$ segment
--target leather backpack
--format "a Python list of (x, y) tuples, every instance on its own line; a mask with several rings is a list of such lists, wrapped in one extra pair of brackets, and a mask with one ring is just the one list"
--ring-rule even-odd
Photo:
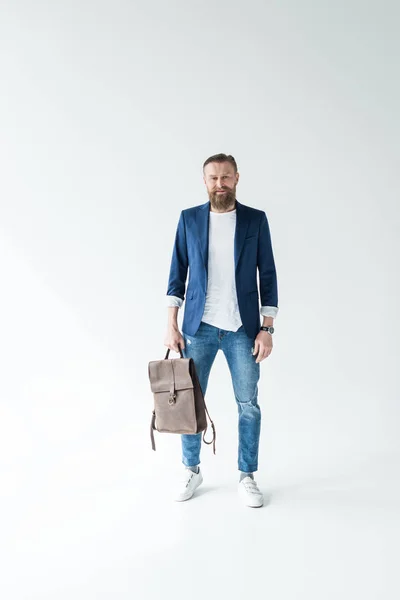
[[(214, 424), (209, 415), (196, 370), (193, 358), (184, 358), (181, 348), (179, 347), (180, 358), (169, 359), (170, 350), (168, 349), (164, 359), (149, 362), (148, 371), (151, 389), (154, 397), (154, 407), (151, 420), (150, 432), (152, 449), (156, 451), (154, 436), (154, 431), (181, 434), (197, 434), (203, 432), (203, 441), (208, 445), (213, 444), (213, 451), (215, 455), (216, 432)], [(207, 415), (210, 421), (213, 433), (212, 441), (206, 441), (205, 437), (207, 429)]]

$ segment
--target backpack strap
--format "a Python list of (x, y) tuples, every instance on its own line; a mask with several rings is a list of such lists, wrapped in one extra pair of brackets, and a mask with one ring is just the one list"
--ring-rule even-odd
[(150, 429), (150, 433), (152, 448), (155, 452), (156, 449), (154, 436), (155, 422), (155, 412), (153, 409), (152, 415)]
[(214, 456), (216, 453), (215, 447), (216, 439), (216, 432), (214, 424), (208, 412), (208, 410), (206, 404), (204, 399), (204, 405), (206, 412), (207, 415), (211, 423), (213, 434), (211, 441), (206, 441), (205, 437), (207, 430), (207, 426), (203, 433), (203, 441), (208, 445), (213, 444), (213, 450)]

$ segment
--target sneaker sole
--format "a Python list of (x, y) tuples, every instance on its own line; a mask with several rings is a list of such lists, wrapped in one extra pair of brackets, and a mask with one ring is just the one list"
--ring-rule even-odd
[(264, 504), (264, 499), (258, 502), (254, 501), (254, 503), (250, 503), (247, 497), (247, 496), (244, 495), (243, 492), (239, 491), (239, 494), (238, 494), (241, 501), (245, 506), (252, 508), (259, 508), (263, 506)]

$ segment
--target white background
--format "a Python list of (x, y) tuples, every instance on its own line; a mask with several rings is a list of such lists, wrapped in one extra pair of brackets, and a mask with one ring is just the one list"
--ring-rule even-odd
[[(8, 600), (80, 600), (174, 598), (267, 597), (272, 600), (397, 599), (400, 591), (394, 572), (400, 531), (399, 444), (399, 147), (399, 9), (396, 1), (321, 1), (245, 2), (21, 1), (0, 2), (0, 278), (0, 376), (1, 593)], [(239, 168), (238, 200), (268, 213), (278, 277), (279, 305), (273, 353), (261, 364), (260, 401), (263, 417), (258, 483), (266, 495), (266, 507), (256, 511), (240, 505), (237, 496), (237, 414), (228, 368), (220, 353), (209, 379), (208, 406), (217, 428), (217, 456), (203, 446), (204, 488), (189, 502), (179, 505), (171, 500), (172, 485), (181, 473), (179, 436), (156, 435), (157, 453), (150, 450), (149, 426), (153, 400), (148, 383), (147, 363), (164, 356), (165, 298), (173, 240), (180, 210), (208, 201), (201, 168), (206, 157), (219, 152), (233, 153)]]

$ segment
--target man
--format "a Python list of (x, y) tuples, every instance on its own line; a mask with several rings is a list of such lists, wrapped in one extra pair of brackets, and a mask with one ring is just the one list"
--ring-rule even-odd
[[(193, 358), (202, 390), (205, 396), (211, 367), (219, 349), (223, 351), (230, 370), (238, 412), (239, 445), (238, 449), (239, 493), (246, 506), (257, 507), (263, 506), (263, 496), (256, 484), (253, 473), (257, 471), (261, 416), (258, 400), (258, 385), (261, 363), (272, 351), (273, 320), (278, 312), (277, 280), (268, 221), (265, 212), (242, 204), (236, 198), (236, 189), (239, 179), (236, 162), (232, 155), (218, 154), (208, 158), (203, 165), (203, 177), (209, 197), (208, 203), (181, 211), (177, 228), (167, 290), (168, 326), (164, 344), (178, 353), (180, 346), (186, 358)], [(200, 466), (201, 434), (182, 434), (182, 461), (185, 466), (185, 478), (176, 497), (177, 501), (188, 500), (203, 480)], [(188, 268), (189, 273), (184, 316), (181, 335), (177, 322), (178, 311), (185, 298), (185, 287)], [(261, 310), (257, 285), (257, 269), (259, 276)], [(260, 312), (264, 320), (260, 328)]]

